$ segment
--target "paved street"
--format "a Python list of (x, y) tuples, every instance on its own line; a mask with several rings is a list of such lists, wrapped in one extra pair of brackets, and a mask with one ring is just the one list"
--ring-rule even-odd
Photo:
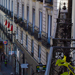
[(8, 62), (7, 67), (5, 67), (4, 62), (2, 62), (1, 69), (1, 71), (2, 75), (11, 75), (12, 70), (13, 72), (12, 66), (10, 66)]

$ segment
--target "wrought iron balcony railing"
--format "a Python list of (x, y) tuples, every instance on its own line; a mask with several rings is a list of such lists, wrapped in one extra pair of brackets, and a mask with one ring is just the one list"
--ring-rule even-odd
[(46, 47), (46, 48), (50, 48), (50, 43), (48, 43), (48, 33), (42, 32), (42, 38), (41, 36), (42, 44), (42, 45)]
[(33, 30), (34, 32), (33, 28), (34, 29), (33, 25), (29, 23), (28, 26), (28, 32), (31, 36), (32, 35), (34, 34)]
[(8, 10), (6, 9), (5, 8), (5, 13), (8, 14)]
[(36, 0), (42, 2), (44, 1), (42, 0)]
[(18, 19), (16, 15), (14, 15), (14, 21), (17, 25), (18, 22)]
[(8, 12), (8, 16), (11, 16), (11, 13), (9, 9)]
[(37, 40), (41, 40), (41, 34), (39, 34), (39, 28), (35, 26), (34, 29), (34, 38)]
[(12, 41), (12, 34), (7, 34), (7, 37), (12, 44), (13, 39)]
[(11, 18), (13, 18), (13, 12), (11, 12), (10, 15)]

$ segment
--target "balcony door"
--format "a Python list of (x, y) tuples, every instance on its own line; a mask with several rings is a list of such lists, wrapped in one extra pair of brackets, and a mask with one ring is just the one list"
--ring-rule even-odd
[(17, 3), (17, 18), (19, 18), (19, 3)]
[(28, 35), (26, 35), (26, 48), (28, 51)]
[(42, 46), (38, 45), (38, 58), (42, 59), (41, 58), (41, 47)]
[(39, 32), (41, 38), (42, 25), (42, 12), (40, 12), (39, 15)]
[(24, 21), (24, 5), (22, 3), (22, 18)]
[(9, 11), (10, 9), (10, 0), (9, 1)]
[(52, 21), (52, 16), (48, 15), (48, 43), (50, 43), (50, 39), (51, 33)]
[(27, 27), (28, 29), (29, 17), (29, 7), (27, 5)]
[(34, 32), (35, 20), (35, 9), (33, 9), (33, 14), (32, 15), (34, 16), (32, 16), (33, 28), (33, 32)]
[(12, 0), (11, 6), (11, 10), (13, 13), (13, 2)]
[(7, 0), (6, 1), (6, 9), (7, 7)]
[(21, 31), (21, 44), (23, 44), (23, 31)]

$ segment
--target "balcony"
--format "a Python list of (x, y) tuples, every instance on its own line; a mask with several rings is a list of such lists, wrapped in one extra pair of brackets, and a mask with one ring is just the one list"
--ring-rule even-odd
[(5, 12), (5, 7), (2, 8), (3, 12)]
[(32, 52), (31, 51), (31, 56), (34, 57), (34, 53)]
[(13, 42), (12, 38), (12, 34), (9, 34), (8, 32), (7, 37), (11, 43)]
[(35, 26), (34, 29), (34, 38), (37, 40), (41, 40), (41, 34), (39, 34), (39, 28)]
[(11, 12), (10, 15), (11, 18), (13, 18), (13, 12)]
[(25, 22), (21, 21), (19, 24), (20, 27), (24, 28)]
[(6, 9), (5, 8), (5, 13), (8, 14), (8, 10)]
[(32, 35), (34, 34), (33, 30), (33, 26), (30, 22), (28, 25), (28, 32), (31, 36)]
[(16, 24), (20, 24), (22, 22), (22, 18), (17, 18), (17, 16), (14, 16), (14, 21)]
[(44, 1), (42, 0), (36, 0), (42, 2)]
[(53, 4), (53, 0), (45, 0), (45, 3), (52, 4)]
[(17, 25), (18, 21), (17, 15), (14, 15), (14, 21)]
[(41, 38), (42, 42), (42, 45), (46, 47), (46, 48), (50, 48), (50, 43), (48, 43), (48, 33), (42, 32), (42, 40)]

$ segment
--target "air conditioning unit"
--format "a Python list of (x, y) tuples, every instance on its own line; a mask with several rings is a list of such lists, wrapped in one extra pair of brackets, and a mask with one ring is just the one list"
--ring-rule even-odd
[(38, 63), (41, 63), (41, 58), (38, 58)]
[(23, 40), (21, 40), (21, 44), (23, 44)]
[(16, 35), (16, 39), (18, 40), (18, 35)]

